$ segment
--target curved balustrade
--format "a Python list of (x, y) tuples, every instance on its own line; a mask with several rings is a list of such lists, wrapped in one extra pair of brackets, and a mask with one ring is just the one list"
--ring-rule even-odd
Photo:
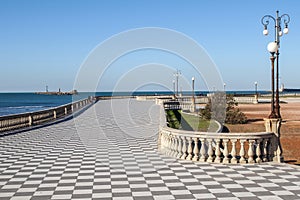
[(218, 163), (258, 163), (262, 162), (273, 161), (275, 145), (276, 143), (276, 136), (272, 133), (220, 133), (198, 132), (184, 131), (165, 127), (160, 130), (160, 145), (161, 151), (167, 155), (182, 159), (205, 162)]
[(82, 100), (57, 107), (45, 110), (20, 114), (4, 116), (0, 117), (0, 133), (3, 132), (10, 131), (22, 128), (24, 128), (32, 126), (44, 124), (58, 119), (63, 118), (74, 113), (91, 104), (95, 102), (93, 98), (88, 98)]
[[(161, 116), (161, 120), (166, 124), (160, 129), (158, 140), (158, 144), (161, 151), (165, 154), (179, 159), (183, 159), (203, 162), (218, 163), (256, 163), (272, 161), (281, 162), (281, 153), (279, 137), (273, 132), (251, 133), (219, 133), (219, 131), (215, 132), (197, 132), (174, 129), (167, 127), (165, 116)], [(178, 109), (179, 103), (176, 104), (171, 101), (161, 101), (157, 100), (156, 103), (162, 106), (165, 110), (170, 109)], [(269, 127), (276, 122), (270, 122)], [(272, 130), (271, 128), (266, 130)]]

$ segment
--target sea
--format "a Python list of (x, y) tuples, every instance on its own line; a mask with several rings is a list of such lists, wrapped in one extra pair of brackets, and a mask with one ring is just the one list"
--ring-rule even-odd
[[(75, 101), (86, 98), (89, 96), (127, 96), (150, 95), (172, 95), (174, 92), (166, 91), (138, 91), (136, 92), (98, 92), (94, 93), (86, 92), (79, 93), (76, 95), (50, 95), (31, 93), (0, 93), (0, 116), (4, 116), (17, 114), (38, 111), (47, 109), (59, 106), (70, 103), (73, 101)], [(227, 91), (227, 93), (236, 94), (240, 94), (248, 95), (256, 93), (253, 91)], [(195, 94), (199, 96), (209, 93), (205, 91), (203, 92), (196, 91)], [(183, 95), (191, 95), (191, 92), (182, 92)], [(268, 92), (265, 91), (259, 91), (260, 94)]]

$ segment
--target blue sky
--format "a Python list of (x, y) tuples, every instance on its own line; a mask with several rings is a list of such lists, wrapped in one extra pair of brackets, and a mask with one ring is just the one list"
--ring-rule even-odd
[[(217, 66), (228, 90), (254, 90), (254, 81), (258, 81), (258, 89), (266, 90), (270, 88), (270, 71), (269, 54), (266, 49), (267, 44), (273, 40), (273, 22), (269, 25), (270, 35), (266, 36), (262, 34), (263, 27), (260, 21), (263, 16), (267, 14), (275, 15), (277, 9), (281, 14), (288, 13), (291, 18), (289, 34), (281, 37), (280, 72), (280, 80), (287, 87), (300, 87), (299, 70), (298, 62), (300, 41), (299, 37), (300, 33), (300, 1), (294, 0), (254, 0), (250, 1), (232, 0), (190, 1), (168, 0), (161, 1), (153, 0), (120, 1), (112, 0), (0, 0), (0, 92), (27, 91), (42, 91), (47, 84), (50, 90), (69, 90), (73, 88), (74, 81), (82, 63), (93, 49), (101, 42), (114, 35), (130, 29), (146, 27), (158, 27), (172, 29), (183, 33), (192, 38), (205, 49)], [(179, 68), (186, 77), (192, 77), (189, 71), (185, 71), (184, 65), (180, 65), (173, 68)], [(104, 85), (103, 90), (111, 90), (111, 84)], [(200, 83), (196, 85), (196, 89), (205, 89)], [(169, 86), (172, 87), (172, 79)]]

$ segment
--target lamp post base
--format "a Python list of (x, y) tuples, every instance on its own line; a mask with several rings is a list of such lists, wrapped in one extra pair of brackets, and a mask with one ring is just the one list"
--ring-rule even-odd
[(253, 104), (258, 104), (258, 94), (255, 94), (254, 97)]
[(265, 123), (266, 132), (272, 132), (274, 133), (276, 137), (275, 136), (271, 143), (271, 145), (270, 143), (272, 149), (273, 155), (270, 155), (273, 157), (273, 161), (276, 162), (281, 163), (285, 160), (284, 159), (282, 155), (282, 149), (280, 139), (280, 132), (281, 124), (282, 120), (279, 118), (266, 118), (264, 119)]
[(270, 119), (278, 119), (277, 115), (276, 115), (275, 111), (272, 111), (270, 115), (267, 117)]

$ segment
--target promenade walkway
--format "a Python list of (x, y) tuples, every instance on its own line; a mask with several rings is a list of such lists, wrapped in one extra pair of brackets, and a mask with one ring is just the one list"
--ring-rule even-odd
[(149, 101), (123, 100), (114, 100), (100, 101), (75, 119), (50, 126), (0, 138), (0, 200), (17, 199), (23, 200), (30, 199), (120, 199), (143, 199), (247, 199), (300, 199), (300, 170), (290, 165), (269, 163), (244, 165), (234, 165), (212, 164), (173, 159), (157, 153), (157, 135), (159, 123), (160, 107)]

